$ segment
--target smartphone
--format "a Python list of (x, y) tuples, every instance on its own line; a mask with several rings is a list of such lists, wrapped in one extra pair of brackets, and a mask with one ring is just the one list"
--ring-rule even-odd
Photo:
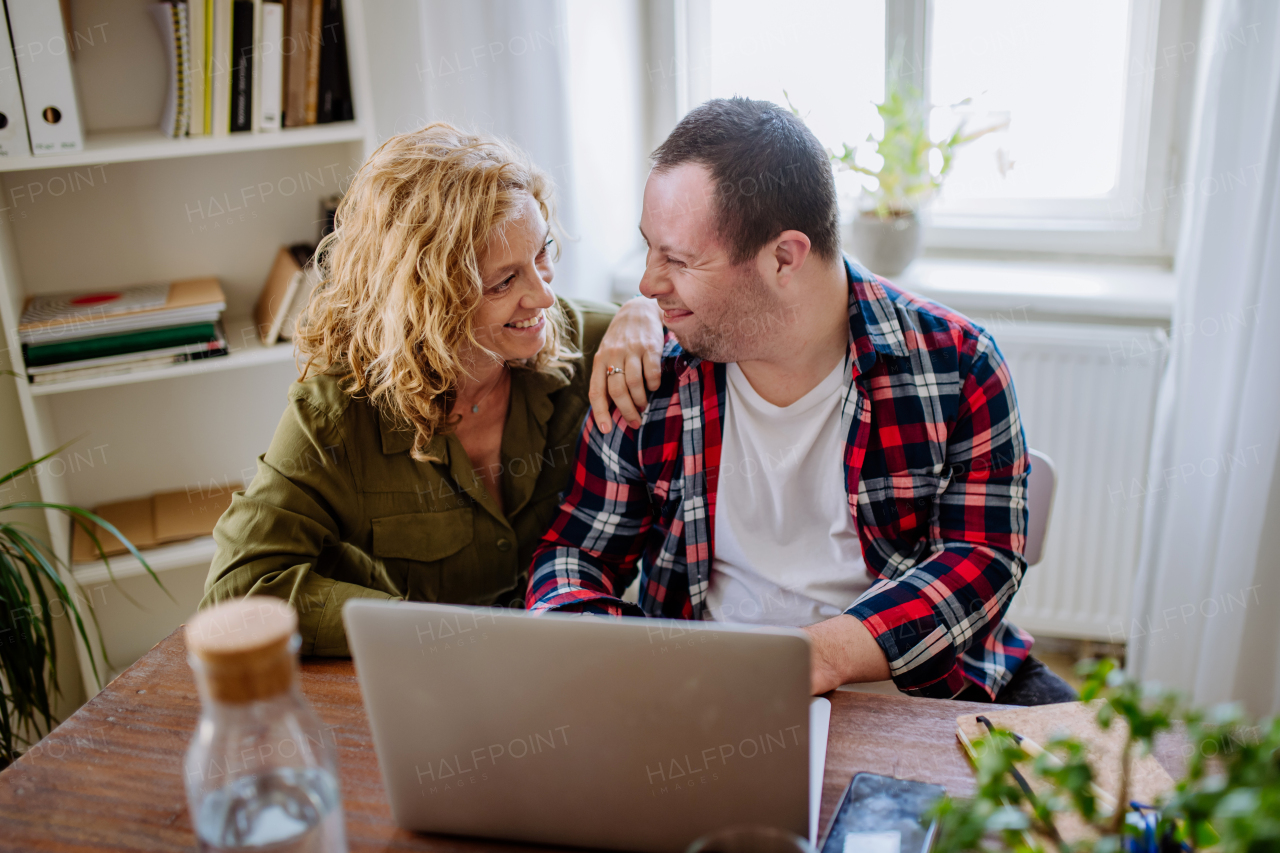
[(821, 853), (926, 853), (932, 843), (935, 826), (933, 821), (925, 822), (924, 815), (946, 792), (942, 786), (867, 773), (855, 775), (844, 795), (832, 821)]

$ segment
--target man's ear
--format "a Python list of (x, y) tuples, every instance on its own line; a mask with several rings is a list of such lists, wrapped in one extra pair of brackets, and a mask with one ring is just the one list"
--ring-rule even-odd
[(797, 230), (789, 230), (781, 233), (771, 244), (770, 271), (776, 278), (779, 285), (785, 287), (804, 265), (810, 254), (811, 242), (807, 235)]

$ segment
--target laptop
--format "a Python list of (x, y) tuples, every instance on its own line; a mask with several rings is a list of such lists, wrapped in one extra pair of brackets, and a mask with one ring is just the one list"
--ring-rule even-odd
[(609, 619), (432, 604), (352, 600), (344, 607), (343, 618), (394, 820), (406, 830), (657, 853), (678, 853), (707, 832), (735, 824), (771, 825), (814, 839), (830, 704), (810, 697), (808, 640), (799, 630), (636, 618)]

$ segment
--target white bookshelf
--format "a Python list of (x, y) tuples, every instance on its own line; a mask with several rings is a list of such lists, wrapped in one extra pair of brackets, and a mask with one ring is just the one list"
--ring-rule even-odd
[(0, 172), (25, 171), (58, 168), (73, 168), (91, 165), (249, 152), (280, 148), (293, 148), (342, 142), (359, 142), (365, 139), (366, 131), (361, 123), (352, 121), (260, 133), (237, 133), (222, 137), (207, 136), (175, 139), (166, 138), (159, 130), (145, 129), (88, 133), (83, 150), (75, 153), (50, 155), (14, 160), (0, 159)]
[[(211, 561), (215, 551), (215, 543), (211, 535), (155, 548), (142, 552), (150, 569), (158, 574)], [(132, 554), (102, 560), (73, 564), (72, 574), (76, 582), (82, 587), (90, 585), (144, 575), (146, 571), (140, 561)]]
[[(0, 163), (0, 197), (10, 200), (0, 216), (0, 321), (15, 373), (24, 374), (17, 328), (24, 301), (31, 295), (206, 276), (219, 277), (227, 299), (228, 355), (134, 373), (43, 385), (13, 377), (33, 459), (73, 441), (54, 464), (41, 465), (36, 477), (43, 500), (86, 507), (171, 490), (249, 481), (258, 455), (265, 451), (286, 403), (285, 392), (298, 373), (291, 343), (262, 347), (248, 318), (279, 247), (318, 237), (321, 199), (336, 192), (376, 145), (362, 0), (344, 0), (355, 121), (263, 133), (170, 140), (156, 131), (167, 68), (145, 5), (134, 0), (71, 0), (72, 22), (108, 23), (111, 37), (84, 52), (73, 63), (87, 139), (82, 152)], [(168, 599), (131, 555), (92, 563), (69, 564), (71, 522), (61, 513), (47, 513), (55, 553), (68, 566), (62, 578), (96, 605), (106, 647), (93, 646), (100, 666), (105, 649), (114, 671), (124, 668), (190, 615), (197, 603), (214, 549), (211, 536), (144, 551), (144, 556), (178, 601)], [(97, 693), (85, 646), (76, 648), (88, 697)], [(73, 171), (90, 179), (69, 183)]]

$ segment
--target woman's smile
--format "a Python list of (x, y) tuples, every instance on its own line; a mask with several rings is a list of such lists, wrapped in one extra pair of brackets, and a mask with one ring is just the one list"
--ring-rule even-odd
[(520, 320), (514, 320), (509, 323), (505, 324), (506, 328), (517, 334), (535, 333), (541, 330), (545, 325), (545, 313), (540, 309), (536, 315)]

